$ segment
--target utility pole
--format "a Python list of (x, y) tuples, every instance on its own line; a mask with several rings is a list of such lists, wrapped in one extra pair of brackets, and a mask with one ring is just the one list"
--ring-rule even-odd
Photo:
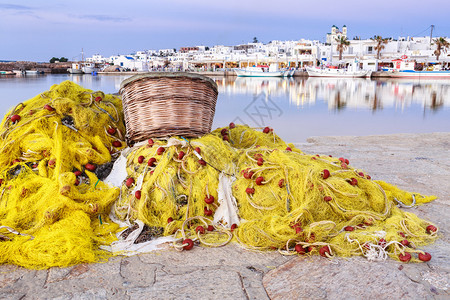
[(430, 40), (430, 45), (431, 47), (432, 39), (432, 32), (433, 34), (434, 25), (429, 26), (431, 27)]

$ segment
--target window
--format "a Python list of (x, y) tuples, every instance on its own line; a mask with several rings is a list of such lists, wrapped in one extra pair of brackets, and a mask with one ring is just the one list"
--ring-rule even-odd
[(373, 46), (368, 46), (368, 53), (372, 53), (373, 51)]

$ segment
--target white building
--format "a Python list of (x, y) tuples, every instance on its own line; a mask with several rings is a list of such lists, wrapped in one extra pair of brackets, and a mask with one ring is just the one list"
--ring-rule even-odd
[(122, 68), (131, 70), (132, 71), (148, 71), (148, 59), (146, 56), (126, 55), (120, 55), (118, 56), (114, 56), (113, 55), (111, 64), (122, 67)]
[[(293, 47), (293, 51), (291, 55), (295, 58), (296, 66), (304, 67), (304, 65), (315, 64), (316, 60), (320, 60), (321, 55), (320, 48), (320, 43), (317, 41), (313, 41), (301, 39)], [(324, 51), (323, 55), (325, 56), (328, 51)]]
[(176, 53), (176, 51), (173, 47), (172, 49), (160, 49), (158, 52), (159, 55), (163, 56), (167, 56), (172, 55)]
[[(326, 36), (326, 43), (322, 43), (316, 40), (307, 40), (303, 39), (284, 41), (274, 40), (266, 44), (260, 43), (250, 43), (232, 46), (217, 45), (210, 48), (205, 46), (183, 47), (178, 52), (174, 49), (166, 49), (139, 51), (134, 54), (113, 56), (108, 59), (98, 54), (86, 60), (90, 62), (103, 63), (108, 62), (131, 70), (144, 71), (154, 68), (169, 66), (181, 69), (198, 68), (208, 69), (242, 67), (258, 64), (277, 64), (281, 67), (303, 67), (307, 65), (338, 63), (339, 56), (336, 39), (347, 36), (348, 32), (345, 24), (341, 30), (333, 24), (330, 32)], [(365, 68), (376, 69), (378, 63), (388, 62), (403, 57), (420, 62), (436, 62), (434, 52), (437, 47), (430, 42), (430, 37), (400, 37), (396, 39), (391, 38), (380, 52), (380, 60), (376, 61), (377, 56), (376, 43), (373, 39), (357, 39), (349, 40), (350, 44), (342, 53), (342, 63), (349, 62), (355, 60), (366, 61)], [(439, 61), (450, 62), (450, 52), (441, 54)]]
[(90, 58), (86, 58), (87, 63), (88, 62), (95, 63), (101, 63), (99, 64), (107, 63), (109, 60), (109, 58), (103, 57), (103, 56), (99, 54), (95, 54)]
[(341, 32), (338, 27), (334, 25), (331, 28), (331, 33), (327, 33), (326, 38), (326, 42), (327, 44), (331, 44), (333, 42), (337, 39), (339, 39), (342, 37), (346, 37), (347, 39), (347, 28), (345, 24), (343, 27)]

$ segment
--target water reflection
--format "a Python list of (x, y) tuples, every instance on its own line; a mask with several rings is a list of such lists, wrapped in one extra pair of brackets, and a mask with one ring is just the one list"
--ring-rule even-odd
[(117, 93), (120, 89), (120, 85), (122, 81), (132, 76), (133, 75), (120, 74), (122, 75), (104, 75), (98, 76), (70, 74), (68, 79), (80, 85), (88, 88), (97, 86), (101, 85), (104, 86), (102, 82), (108, 82), (108, 87), (113, 87), (115, 91), (112, 93)]
[[(213, 79), (218, 83), (219, 93), (213, 124), (213, 128), (227, 125), (231, 121), (256, 127), (271, 126), (285, 141), (296, 142), (305, 141), (309, 136), (332, 135), (362, 135), (450, 131), (450, 80), (411, 80), (391, 79), (379, 80), (323, 78), (249, 78), (219, 77)], [(107, 76), (75, 75), (62, 74), (29, 77), (0, 78), (0, 112), (2, 116), (12, 107), (47, 90), (54, 84), (67, 80), (71, 80), (84, 87), (96, 91), (100, 90), (106, 93), (115, 93), (119, 91), (121, 82), (132, 75), (122, 74)]]
[(450, 106), (450, 80), (422, 80), (418, 81), (397, 79), (381, 79), (377, 80), (363, 79), (317, 78), (300, 79), (296, 78), (238, 78), (228, 77), (226, 78), (214, 78), (219, 87), (219, 94), (236, 94), (257, 95), (263, 93), (273, 97), (284, 96), (288, 98), (290, 105), (299, 107), (312, 106), (318, 101), (326, 101), (329, 110), (338, 111), (345, 109), (368, 109), (375, 112), (387, 108), (394, 108), (402, 111), (413, 105), (419, 105), (428, 110), (436, 110)]

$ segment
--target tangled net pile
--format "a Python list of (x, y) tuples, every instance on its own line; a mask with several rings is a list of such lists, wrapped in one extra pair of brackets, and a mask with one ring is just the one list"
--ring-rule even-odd
[[(166, 235), (174, 234), (179, 239), (173, 244), (178, 250), (191, 249), (195, 242), (210, 246), (221, 246), (234, 239), (244, 247), (254, 250), (278, 250), (284, 254), (308, 253), (329, 256), (336, 254), (342, 256), (363, 255), (373, 260), (385, 259), (388, 255), (403, 261), (428, 261), (432, 256), (415, 248), (430, 243), (436, 238), (437, 229), (434, 225), (396, 207), (397, 202), (407, 205), (429, 202), (435, 198), (405, 192), (385, 182), (372, 180), (370, 176), (350, 166), (348, 159), (304, 154), (291, 144), (287, 145), (267, 127), (262, 131), (232, 124), (226, 128), (220, 128), (209, 134), (188, 143), (181, 138), (155, 141), (151, 138), (147, 144), (136, 148), (128, 156), (127, 170), (128, 178), (123, 186), (120, 198), (114, 205), (114, 212), (122, 220), (141, 220), (155, 232), (160, 232)], [(232, 193), (237, 201), (238, 220), (231, 225), (229, 221), (213, 222), (213, 216), (223, 203), (223, 196), (219, 192), (219, 172), (221, 177), (236, 178), (231, 187)]]
[(110, 245), (119, 238), (125, 239), (137, 226), (123, 231), (109, 216), (125, 221), (142, 221), (147, 225), (135, 243), (161, 236), (175, 235), (176, 240), (173, 244), (176, 250), (189, 250), (196, 244), (215, 247), (234, 241), (251, 250), (277, 250), (284, 254), (319, 254), (323, 256), (342, 256), (363, 255), (372, 260), (384, 259), (389, 256), (402, 261), (428, 261), (432, 256), (416, 248), (433, 242), (437, 237), (438, 230), (436, 226), (396, 207), (397, 203), (411, 205), (429, 202), (435, 198), (409, 193), (387, 183), (373, 180), (366, 173), (350, 166), (347, 159), (305, 154), (291, 144), (287, 145), (269, 127), (262, 130), (231, 124), (202, 137), (188, 141), (181, 137), (156, 140), (132, 148), (127, 155), (127, 176), (120, 189), (102, 182), (119, 153), (125, 146), (123, 139), (124, 127), (121, 100), (117, 97), (85, 89), (71, 82), (66, 81), (14, 108), (1, 122), (0, 139), (0, 263), (10, 263), (35, 269), (99, 261), (113, 254), (99, 249), (103, 245)]
[(104, 251), (99, 250), (99, 245), (111, 243), (119, 226), (107, 220), (111, 205), (120, 193), (119, 188), (112, 188), (99, 180), (111, 160), (125, 144), (121, 135), (125, 132), (123, 117), (121, 99), (115, 96), (85, 89), (68, 80), (60, 84), (52, 86), (50, 90), (16, 106), (3, 120), (0, 127), (0, 263), (11, 263), (33, 269), (47, 268), (53, 266), (67, 266), (82, 262), (94, 262), (105, 256)]

